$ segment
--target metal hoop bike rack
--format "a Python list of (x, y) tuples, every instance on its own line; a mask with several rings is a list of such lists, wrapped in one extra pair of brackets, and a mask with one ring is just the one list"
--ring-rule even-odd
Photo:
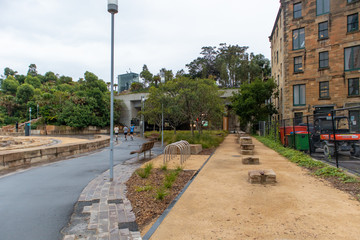
[(180, 163), (181, 165), (190, 157), (191, 153), (190, 149), (190, 145), (187, 141), (183, 140), (167, 145), (165, 149), (164, 150), (164, 158), (163, 163), (164, 165), (169, 161), (175, 157), (179, 154), (180, 154)]

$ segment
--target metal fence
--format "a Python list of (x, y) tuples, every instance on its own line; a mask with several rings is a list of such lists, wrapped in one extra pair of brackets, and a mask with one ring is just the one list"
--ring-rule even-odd
[(269, 137), (281, 142), (284, 146), (296, 149), (308, 153), (312, 157), (319, 160), (326, 161), (335, 166), (345, 168), (356, 173), (360, 173), (360, 107), (351, 107), (347, 108), (325, 111), (317, 110), (316, 114), (303, 116), (299, 113), (295, 113), (295, 118), (287, 119), (283, 119), (276, 121), (259, 122), (259, 131), (260, 135)]

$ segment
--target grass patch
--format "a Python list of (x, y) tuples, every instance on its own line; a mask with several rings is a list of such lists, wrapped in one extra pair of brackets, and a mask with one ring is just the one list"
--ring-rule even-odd
[(166, 171), (167, 171), (168, 167), (167, 164), (165, 164), (161, 166), (161, 170)]
[[(170, 144), (181, 140), (185, 140), (191, 144), (201, 144), (203, 149), (212, 148), (218, 147), (220, 144), (228, 134), (228, 133), (229, 132), (225, 131), (205, 130), (204, 129), (203, 134), (199, 134), (198, 131), (194, 131), (194, 136), (192, 136), (191, 131), (177, 131), (177, 133), (175, 136), (174, 131), (164, 131), (164, 141), (168, 144)], [(155, 133), (159, 134), (159, 132), (155, 131), (150, 131), (152, 132), (147, 132), (145, 133), (145, 137), (150, 137), (154, 135)], [(160, 133), (160, 137), (161, 139), (161, 135)]]
[(137, 175), (138, 175), (142, 178), (148, 178), (149, 174), (150, 175), (152, 168), (153, 170), (153, 164), (151, 163), (147, 163), (149, 164), (146, 164), (144, 169), (140, 169), (136, 171)]
[(170, 193), (165, 189), (167, 188), (161, 187), (157, 189), (156, 192), (155, 198), (158, 200), (162, 200)]
[(359, 181), (355, 178), (351, 176), (349, 176), (340, 169), (328, 166), (317, 170), (314, 174), (318, 176), (327, 177), (335, 177), (342, 181), (346, 183), (354, 182), (358, 182)]
[(145, 185), (147, 186), (139, 186), (135, 188), (136, 193), (137, 192), (150, 191), (154, 188), (150, 185)]
[(325, 178), (332, 177), (336, 177), (340, 181), (346, 183), (354, 182), (358, 182), (357, 178), (347, 175), (343, 170), (333, 167), (329, 166), (326, 164), (319, 161), (314, 160), (308, 155), (302, 152), (292, 149), (281, 146), (283, 145), (279, 142), (275, 142), (274, 140), (266, 138), (267, 137), (253, 136), (268, 147), (271, 148), (277, 152), (290, 160), (290, 161), (295, 163), (300, 166), (304, 167), (313, 171), (315, 176), (319, 176)]

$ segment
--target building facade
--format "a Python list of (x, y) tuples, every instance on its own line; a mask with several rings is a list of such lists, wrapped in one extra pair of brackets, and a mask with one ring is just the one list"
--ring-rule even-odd
[(279, 114), (279, 119), (296, 118), (305, 115), (315, 114), (345, 107), (360, 106), (359, 80), (360, 76), (360, 41), (359, 20), (360, 0), (280, 0), (281, 5), (270, 37), (271, 47), (272, 76), (278, 84), (279, 90), (279, 96), (275, 101)]
[(118, 93), (123, 92), (121, 91), (129, 90), (131, 86), (131, 84), (135, 82), (139, 82), (139, 74), (130, 72), (131, 73), (129, 73), (118, 75)]

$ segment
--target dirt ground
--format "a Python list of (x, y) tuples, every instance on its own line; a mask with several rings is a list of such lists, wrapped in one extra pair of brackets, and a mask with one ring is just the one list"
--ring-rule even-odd
[[(223, 239), (300, 239), (337, 239), (360, 239), (360, 203), (350, 195), (334, 188), (330, 183), (310, 175), (308, 171), (297, 166), (253, 138), (255, 146), (255, 155), (260, 158), (260, 165), (243, 165), (241, 159), (240, 148), (235, 135), (229, 135), (208, 162), (153, 235), (151, 240), (182, 239)], [(248, 179), (248, 171), (257, 169), (273, 169), (277, 175), (277, 183), (271, 185), (249, 184)]]

